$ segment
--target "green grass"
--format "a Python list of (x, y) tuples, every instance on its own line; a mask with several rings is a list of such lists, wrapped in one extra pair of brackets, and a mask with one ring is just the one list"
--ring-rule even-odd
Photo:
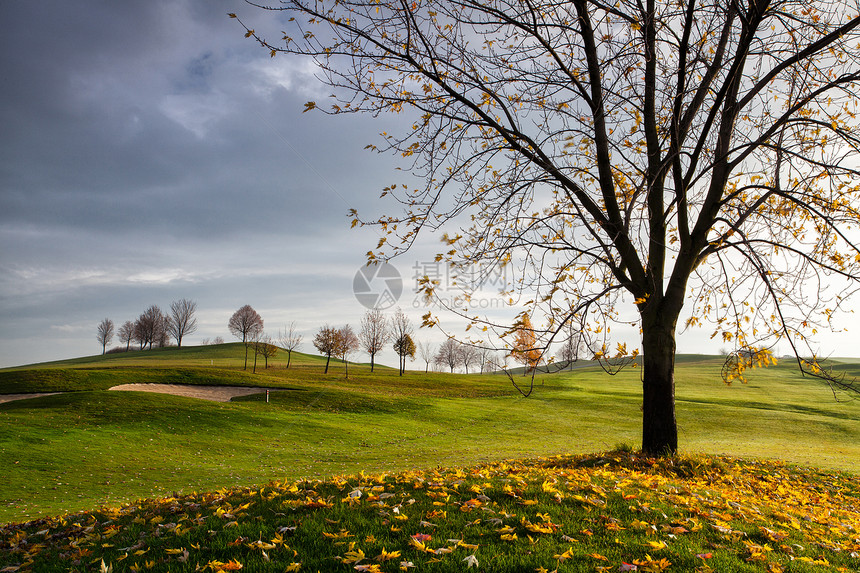
[[(275, 479), (321, 478), (347, 473), (413, 470), (441, 466), (467, 466), (504, 459), (610, 450), (619, 444), (639, 444), (641, 384), (635, 368), (611, 377), (592, 367), (539, 376), (532, 397), (521, 398), (504, 375), (465, 375), (413, 372), (401, 377), (391, 368), (350, 365), (350, 380), (344, 379), (343, 366), (333, 361), (329, 374), (323, 375), (324, 358), (294, 353), (292, 368), (284, 369), (285, 357), (279, 355), (268, 370), (241, 371), (244, 350), (239, 343), (95, 357), (0, 371), (0, 393), (71, 391), (75, 392), (0, 405), (0, 466), (7, 470), (0, 484), (0, 522), (26, 520), (155, 496), (265, 483)], [(835, 401), (831, 391), (816, 381), (801, 377), (787, 364), (752, 372), (749, 383), (728, 387), (721, 382), (719, 358), (680, 357), (677, 372), (677, 410), (681, 448), (684, 453), (770, 458), (860, 473), (860, 403), (853, 400)], [(106, 392), (113, 385), (136, 382), (261, 386), (283, 390), (271, 393), (269, 404), (261, 394), (220, 404), (160, 394)]]
[(362, 571), (391, 573), (403, 571), (459, 572), (472, 569), (497, 572), (550, 571), (641, 571), (740, 572), (787, 571), (792, 572), (857, 571), (860, 544), (860, 490), (849, 476), (797, 468), (778, 463), (697, 456), (664, 460), (644, 459), (625, 451), (602, 454), (513, 461), (469, 467), (340, 476), (327, 480), (278, 481), (262, 486), (148, 500), (129, 505), (0, 528), (0, 566), (3, 571), (202, 571)]

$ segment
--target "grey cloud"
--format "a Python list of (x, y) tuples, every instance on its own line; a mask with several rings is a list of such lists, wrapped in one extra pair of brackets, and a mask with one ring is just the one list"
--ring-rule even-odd
[(377, 197), (383, 186), (406, 180), (393, 159), (362, 150), (383, 131), (395, 132), (403, 118), (335, 117), (301, 111), (306, 100), (324, 101), (329, 92), (316, 80), (313, 62), (282, 56), (274, 58), (250, 41), (226, 14), (234, 10), (272, 38), (285, 23), (279, 15), (256, 11), (240, 0), (171, 0), (132, 2), (0, 2), (4, 30), (0, 42), (0, 238), (0, 366), (96, 353), (93, 326), (106, 315), (118, 323), (135, 318), (147, 306), (186, 297), (198, 300), (201, 323), (198, 338), (224, 336), (228, 314), (249, 302), (263, 314), (272, 333), (293, 319), (309, 334), (321, 323), (357, 323), (363, 311), (351, 292), (353, 275), (379, 238), (372, 229), (349, 230), (348, 208), (356, 208), (368, 218), (398, 207)]

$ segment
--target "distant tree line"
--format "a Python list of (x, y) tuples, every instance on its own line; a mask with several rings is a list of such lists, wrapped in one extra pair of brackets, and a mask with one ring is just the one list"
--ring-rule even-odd
[[(449, 337), (436, 348), (428, 341), (416, 342), (411, 321), (399, 307), (390, 318), (379, 309), (368, 310), (362, 318), (357, 334), (349, 323), (338, 328), (325, 324), (314, 334), (313, 345), (326, 358), (325, 373), (328, 373), (332, 356), (343, 362), (347, 378), (349, 358), (360, 350), (370, 356), (371, 373), (375, 369), (376, 356), (390, 344), (399, 360), (398, 369), (400, 375), (404, 375), (407, 358), (416, 359), (416, 353), (425, 364), (425, 369), (471, 372), (495, 371), (505, 368), (505, 359), (509, 357), (525, 366), (524, 373), (536, 370), (543, 354), (536, 348), (536, 339), (530, 320), (525, 316), (515, 325), (513, 346), (501, 361), (496, 350), (482, 343), (464, 343)], [(110, 352), (130, 351), (133, 343), (140, 349), (175, 345), (180, 348), (184, 339), (198, 329), (196, 301), (181, 299), (171, 303), (169, 311), (164, 313), (157, 305), (151, 305), (134, 321), (126, 321), (117, 330), (112, 319), (105, 318), (97, 326), (97, 337), (104, 355), (115, 334), (123, 345)], [(245, 345), (244, 370), (248, 367), (249, 354), (253, 351), (253, 369), (255, 373), (259, 359), (268, 369), (268, 362), (281, 350), (287, 353), (287, 369), (291, 364), (292, 353), (301, 347), (303, 338), (292, 321), (274, 339), (265, 333), (263, 319), (253, 307), (244, 304), (228, 319), (228, 331)], [(572, 327), (559, 355), (562, 360), (572, 364), (587, 349), (576, 331)], [(212, 344), (221, 344), (225, 341), (220, 336), (213, 339)], [(202, 344), (210, 344), (207, 337)]]
[(148, 308), (134, 321), (129, 320), (125, 322), (115, 331), (114, 322), (108, 318), (103, 319), (97, 326), (97, 340), (102, 346), (104, 354), (115, 333), (121, 344), (125, 345), (124, 351), (130, 351), (132, 342), (136, 344), (139, 350), (147, 348), (170, 346), (172, 338), (177, 347), (181, 347), (183, 339), (197, 330), (198, 324), (195, 316), (197, 307), (196, 302), (188, 299), (181, 299), (171, 303), (169, 312), (165, 313), (156, 305), (152, 305)]

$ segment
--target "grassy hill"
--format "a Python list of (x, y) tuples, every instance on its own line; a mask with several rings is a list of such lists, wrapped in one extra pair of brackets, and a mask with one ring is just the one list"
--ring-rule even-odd
[[(0, 404), (0, 467), (9, 468), (0, 484), (0, 522), (22, 520), (150, 497), (306, 478), (322, 478), (346, 473), (407, 471), (436, 467), (467, 466), (506, 459), (604, 451), (639, 441), (641, 390), (638, 370), (632, 369), (612, 377), (593, 367), (538, 376), (534, 395), (522, 399), (504, 375), (469, 375), (409, 372), (401, 378), (394, 369), (350, 364), (350, 380), (344, 378), (343, 365), (333, 362), (328, 376), (323, 374), (323, 358), (294, 353), (292, 368), (284, 369), (285, 357), (278, 355), (267, 370), (241, 371), (244, 351), (240, 343), (110, 355), (0, 370), (0, 393), (66, 391), (70, 393)], [(753, 372), (749, 384), (727, 386), (720, 380), (720, 358), (699, 356), (680, 359), (677, 372), (677, 405), (681, 447), (684, 452), (768, 458), (854, 472), (860, 472), (860, 404), (853, 400), (836, 401), (831, 391), (816, 381), (802, 378), (787, 364)], [(271, 394), (269, 404), (261, 394), (219, 403), (159, 394), (106, 391), (113, 385), (135, 382), (260, 386), (282, 390)]]

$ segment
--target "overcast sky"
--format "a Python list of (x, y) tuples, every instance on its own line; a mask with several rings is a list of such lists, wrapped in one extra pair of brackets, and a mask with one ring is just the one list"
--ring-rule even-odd
[[(118, 324), (135, 318), (152, 303), (167, 308), (172, 300), (187, 298), (197, 301), (200, 327), (188, 343), (218, 336), (231, 340), (225, 324), (236, 308), (249, 303), (261, 314), (271, 335), (293, 319), (305, 333), (304, 351), (312, 353), (311, 334), (322, 323), (357, 325), (364, 310), (353, 294), (353, 278), (378, 240), (372, 230), (350, 230), (346, 212), (353, 207), (370, 217), (398, 207), (378, 198), (382, 188), (403, 178), (394, 159), (363, 150), (381, 130), (396, 131), (398, 120), (302, 113), (305, 101), (323, 99), (329, 92), (315, 79), (313, 63), (284, 56), (270, 58), (226, 13), (238, 11), (246, 23), (275, 37), (281, 27), (273, 14), (260, 12), (237, 0), (149, 0), (145, 2), (87, 1), (0, 2), (0, 279), (0, 367), (94, 354), (101, 350), (95, 339), (97, 323), (106, 316)], [(435, 251), (438, 237), (427, 236), (411, 255), (395, 262), (404, 280), (400, 305), (411, 310), (414, 299), (412, 273)], [(718, 352), (705, 334), (686, 333), (679, 338), (679, 351)], [(857, 354), (845, 335), (827, 339), (827, 349), (838, 355)], [(419, 331), (419, 339), (437, 336)], [(416, 321), (422, 312), (410, 310)]]

